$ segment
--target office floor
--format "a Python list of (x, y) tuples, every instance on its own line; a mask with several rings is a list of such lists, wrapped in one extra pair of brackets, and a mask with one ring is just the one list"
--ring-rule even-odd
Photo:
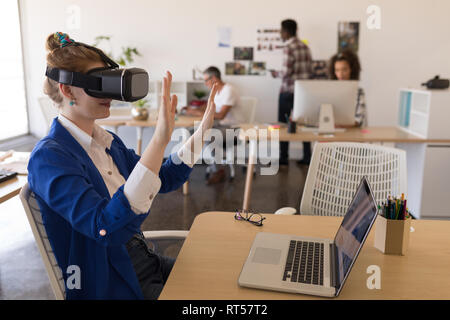
[[(16, 197), (0, 205), (0, 299), (54, 299), (45, 269), (23, 210), (19, 198)], [(142, 225), (142, 230), (188, 230), (198, 214), (207, 211), (233, 211), (241, 207), (242, 203), (245, 180), (245, 174), (240, 166), (236, 166), (236, 176), (233, 182), (227, 181), (221, 184), (209, 186), (205, 183), (205, 165), (197, 165), (192, 172), (190, 179), (189, 194), (183, 197), (181, 190), (166, 194), (159, 194), (153, 203), (150, 215)], [(297, 165), (295, 161), (291, 161), (289, 168), (281, 168), (278, 174), (273, 176), (261, 176), (258, 169), (253, 185), (250, 208), (258, 212), (275, 212), (279, 207), (290, 206), (299, 209), (301, 196), (307, 172), (307, 167)]]

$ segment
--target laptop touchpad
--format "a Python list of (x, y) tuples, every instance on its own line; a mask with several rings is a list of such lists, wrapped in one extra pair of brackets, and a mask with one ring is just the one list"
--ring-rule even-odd
[(257, 247), (253, 256), (252, 262), (255, 263), (271, 264), (278, 265), (280, 260), (282, 250), (270, 248), (261, 247)]

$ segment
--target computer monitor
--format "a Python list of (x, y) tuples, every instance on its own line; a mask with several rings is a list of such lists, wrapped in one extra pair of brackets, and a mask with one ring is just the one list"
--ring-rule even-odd
[(324, 124), (328, 120), (333, 129), (327, 128), (328, 131), (334, 131), (334, 124), (344, 126), (355, 125), (355, 111), (356, 107), (359, 81), (353, 80), (296, 80), (294, 92), (294, 104), (292, 116), (292, 120), (308, 126), (318, 126)]

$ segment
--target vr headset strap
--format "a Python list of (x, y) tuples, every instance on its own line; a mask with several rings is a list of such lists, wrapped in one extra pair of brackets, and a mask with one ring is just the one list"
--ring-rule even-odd
[(73, 72), (61, 69), (55, 68), (47, 67), (46, 76), (55, 81), (59, 83), (65, 84), (87, 89), (96, 90), (100, 91), (102, 87), (101, 84), (101, 79), (94, 76), (87, 75), (77, 72)]
[[(63, 84), (70, 85), (86, 89), (101, 91), (102, 87), (101, 78), (77, 72), (73, 72), (61, 69), (55, 68), (47, 67), (46, 76), (55, 81)], [(110, 66), (107, 68), (119, 68), (119, 65), (107, 56), (100, 50), (92, 46), (79, 42), (75, 42), (70, 45), (83, 46), (94, 51), (98, 53), (104, 62)]]
[(74, 44), (79, 46), (83, 46), (89, 49), (94, 51), (98, 54), (99, 54), (103, 61), (108, 64), (111, 68), (119, 68), (119, 65), (114, 61), (104, 54), (102, 51), (95, 47), (79, 42), (75, 42)]

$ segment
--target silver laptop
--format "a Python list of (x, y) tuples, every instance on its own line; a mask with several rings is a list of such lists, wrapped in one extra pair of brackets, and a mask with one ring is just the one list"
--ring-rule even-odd
[(248, 257), (241, 272), (238, 282), (241, 286), (263, 289), (332, 297), (338, 296), (377, 216), (377, 207), (367, 179), (363, 177), (359, 185), (345, 216), (333, 240), (261, 232), (257, 234), (253, 243)]

